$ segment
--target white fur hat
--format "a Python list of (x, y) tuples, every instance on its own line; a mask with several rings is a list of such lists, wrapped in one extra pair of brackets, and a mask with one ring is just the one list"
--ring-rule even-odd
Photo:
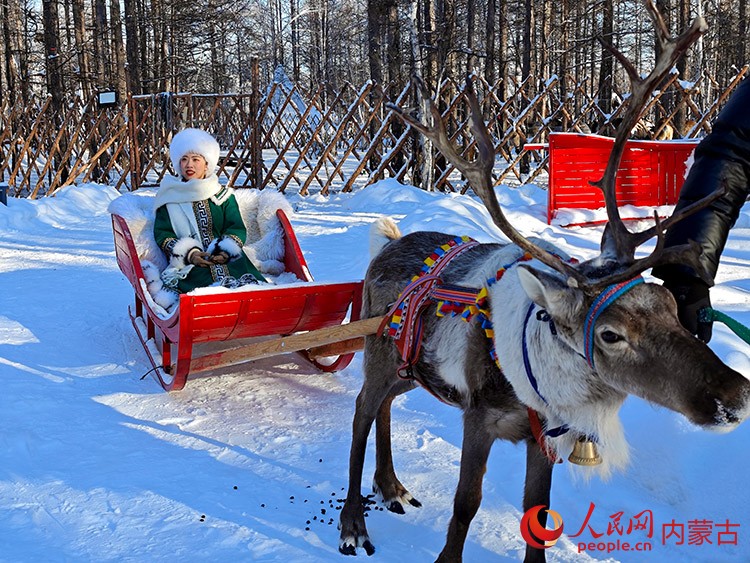
[(187, 128), (177, 133), (173, 138), (170, 144), (170, 158), (175, 171), (179, 176), (180, 170), (180, 161), (184, 155), (191, 153), (198, 154), (202, 156), (206, 159), (208, 167), (208, 174), (214, 173), (217, 166), (220, 154), (220, 146), (214, 137), (208, 133), (200, 129), (192, 128)]

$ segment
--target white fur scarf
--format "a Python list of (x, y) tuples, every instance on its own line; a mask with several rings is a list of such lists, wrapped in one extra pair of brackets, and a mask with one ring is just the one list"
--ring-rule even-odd
[(219, 205), (226, 201), (233, 192), (230, 188), (223, 189), (214, 174), (204, 179), (195, 179), (183, 181), (179, 178), (167, 175), (162, 181), (154, 203), (154, 210), (166, 204), (172, 226), (178, 238), (188, 237), (197, 240), (201, 240), (196, 219), (192, 206), (192, 202), (210, 199)]
[(160, 188), (155, 198), (154, 205), (155, 210), (162, 206), (169, 203), (190, 203), (207, 199), (211, 199), (220, 206), (233, 192), (230, 188), (223, 190), (223, 186), (220, 184), (216, 175), (212, 174), (206, 178), (183, 181), (180, 178), (168, 175), (164, 177), (160, 184)]

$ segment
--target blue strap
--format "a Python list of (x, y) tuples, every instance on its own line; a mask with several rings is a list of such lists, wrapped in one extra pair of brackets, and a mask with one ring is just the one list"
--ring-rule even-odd
[(535, 304), (532, 302), (529, 306), (524, 323), (522, 337), (522, 349), (524, 365), (527, 377), (533, 389), (546, 405), (548, 402), (540, 392), (538, 388), (538, 384), (532, 372), (529, 358), (526, 335), (528, 322), (531, 316)]
[(630, 280), (616, 284), (611, 285), (604, 289), (594, 301), (588, 311), (584, 325), (584, 355), (587, 362), (592, 369), (595, 369), (593, 351), (594, 353), (594, 329), (596, 321), (602, 312), (617, 299), (632, 288), (644, 282), (643, 278), (639, 276)]
[[(546, 405), (548, 402), (540, 392), (538, 388), (538, 383), (532, 372), (530, 360), (528, 352), (527, 341), (526, 335), (528, 322), (535, 305), (532, 301), (530, 305), (525, 318), (522, 336), (522, 349), (524, 365), (527, 377), (532, 387), (536, 393)], [(555, 428), (549, 429), (545, 432), (545, 436), (554, 437), (561, 436), (569, 431), (569, 427), (565, 424)], [(546, 322), (551, 322), (551, 319), (544, 319), (538, 314), (537, 318)], [(551, 333), (556, 334), (556, 332)]]

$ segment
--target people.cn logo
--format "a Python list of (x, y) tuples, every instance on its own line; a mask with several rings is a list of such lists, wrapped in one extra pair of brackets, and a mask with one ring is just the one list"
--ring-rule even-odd
[(553, 521), (554, 529), (547, 529), (539, 522), (538, 513), (547, 506), (543, 505), (538, 505), (528, 510), (521, 519), (520, 528), (523, 539), (532, 547), (542, 549), (546, 549), (554, 545), (561, 536), (563, 532), (563, 522), (561, 516), (556, 512), (550, 509), (546, 511)]

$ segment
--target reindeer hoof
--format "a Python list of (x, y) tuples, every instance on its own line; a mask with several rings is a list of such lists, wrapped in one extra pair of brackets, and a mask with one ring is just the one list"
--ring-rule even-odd
[(413, 506), (419, 508), (423, 507), (422, 506), (421, 502), (416, 499), (412, 497), (409, 499), (409, 503)]
[(386, 508), (390, 511), (394, 513), (404, 515), (405, 511), (400, 501), (395, 500), (386, 504)]
[(344, 555), (356, 556), (357, 554), (356, 548), (359, 546), (363, 548), (369, 557), (375, 553), (375, 548), (367, 536), (364, 536), (364, 538), (360, 537), (361, 538), (350, 537), (345, 540), (342, 539), (339, 546), (339, 552)]
[(348, 544), (341, 544), (339, 547), (339, 552), (344, 555), (356, 556), (356, 548), (354, 545)]

